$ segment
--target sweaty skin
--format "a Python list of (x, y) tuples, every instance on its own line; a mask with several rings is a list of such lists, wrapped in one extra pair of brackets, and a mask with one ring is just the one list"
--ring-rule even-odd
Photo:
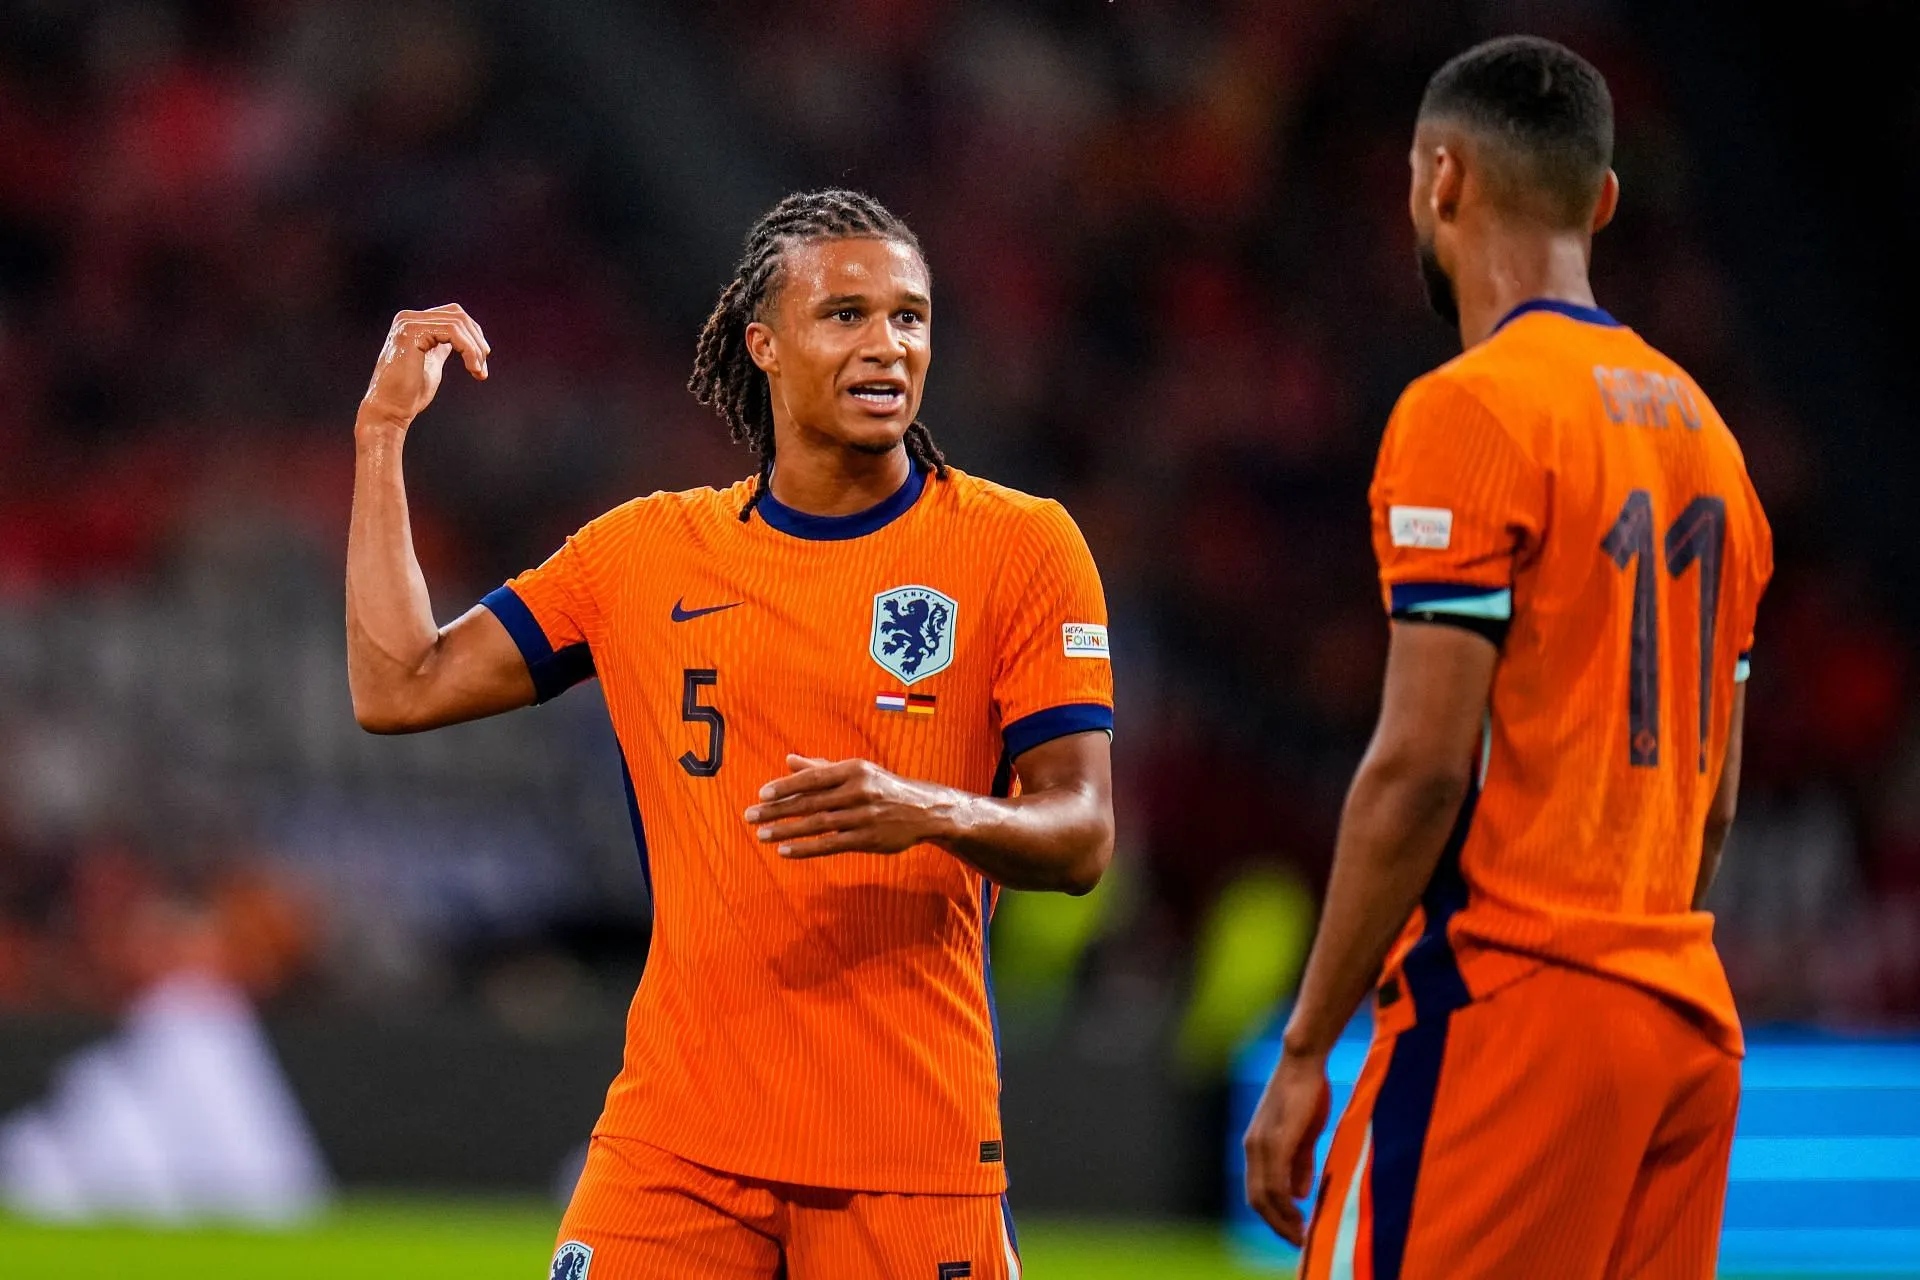
[[(488, 608), (476, 607), (445, 628), (436, 627), (426, 584), (413, 549), (401, 461), (406, 434), (437, 392), (446, 359), (457, 353), (474, 379), (486, 380), (491, 348), (478, 324), (456, 304), (396, 315), (356, 418), (356, 479), (349, 539), (346, 602), (349, 682), (357, 721), (371, 733), (410, 733), (531, 705), (536, 693), (524, 659), (504, 626)], [(910, 247), (875, 238), (845, 238), (790, 245), (768, 316), (747, 327), (748, 351), (769, 379), (779, 461), (772, 488), (780, 502), (811, 515), (840, 515), (871, 507), (899, 489), (912, 465), (901, 443), (920, 406), (930, 354), (930, 289), (925, 265)], [(1096, 885), (1111, 857), (1114, 837), (1109, 739), (1105, 733), (1080, 733), (1044, 742), (1013, 761), (1022, 794), (1001, 800), (894, 775), (869, 761), (789, 757), (790, 774), (766, 783), (762, 804), (742, 815), (789, 857), (808, 858), (848, 852), (895, 853), (921, 842), (935, 843), (1007, 887), (1084, 893)]]

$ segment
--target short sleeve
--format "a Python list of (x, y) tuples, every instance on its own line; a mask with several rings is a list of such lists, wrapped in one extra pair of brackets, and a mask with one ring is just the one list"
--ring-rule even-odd
[(1085, 731), (1113, 730), (1113, 685), (1104, 594), (1092, 556), (1077, 526), (1059, 503), (1049, 501), (1036, 508), (1014, 539), (1012, 573), (1002, 582), (999, 651), (992, 692), (1007, 755), (1010, 760), (1054, 738)]
[(589, 581), (589, 561), (596, 531), (592, 523), (571, 537), (539, 567), (524, 572), (487, 595), (481, 602), (502, 622), (520, 650), (534, 681), (537, 702), (545, 702), (596, 674), (588, 636), (597, 630), (599, 617)]
[(1459, 625), (1501, 643), (1511, 619), (1515, 573), (1538, 546), (1545, 524), (1546, 488), (1543, 472), (1475, 395), (1445, 378), (1429, 376), (1410, 387), (1396, 407), (1383, 440), (1370, 497), (1373, 539), (1385, 604), (1394, 619)]
[(1752, 654), (1755, 644), (1758, 607), (1774, 572), (1773, 531), (1748, 481), (1747, 497), (1752, 513), (1750, 595), (1745, 611), (1746, 625), (1743, 632), (1744, 640), (1737, 655), (1734, 678), (1736, 683), (1745, 683), (1750, 679)]

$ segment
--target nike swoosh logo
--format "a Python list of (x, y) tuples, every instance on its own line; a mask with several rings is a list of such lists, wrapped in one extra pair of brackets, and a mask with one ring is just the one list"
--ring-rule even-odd
[(737, 607), (744, 602), (737, 602), (689, 610), (684, 608), (684, 598), (676, 602), (672, 610), (672, 621), (677, 623)]

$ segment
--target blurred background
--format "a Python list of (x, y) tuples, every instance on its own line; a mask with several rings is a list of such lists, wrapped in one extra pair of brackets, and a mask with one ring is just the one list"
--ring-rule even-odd
[(221, 975), (216, 1004), (261, 1033), (321, 1161), (305, 1186), (557, 1195), (619, 1059), (622, 1014), (645, 959), (649, 919), (604, 710), (591, 684), (540, 710), (406, 740), (362, 735), (346, 698), (341, 601), (353, 410), (393, 311), (457, 300), (484, 322), (498, 361), (485, 387), (451, 379), (408, 449), (415, 538), (443, 621), (625, 497), (741, 477), (753, 462), (683, 390), (695, 335), (755, 215), (791, 188), (865, 187), (909, 219), (926, 245), (938, 293), (937, 355), (924, 417), (955, 464), (1066, 503), (1101, 564), (1114, 621), (1122, 839), (1113, 876), (1088, 900), (1011, 896), (995, 929), (1016, 1211), (1213, 1219), (1231, 1202), (1229, 1066), (1290, 993), (1312, 926), (1342, 796), (1372, 723), (1385, 644), (1364, 503), (1375, 444), (1398, 390), (1458, 348), (1423, 306), (1405, 213), (1409, 128), (1427, 75), (1475, 39), (1521, 29), (1566, 40), (1607, 73), (1616, 101), (1623, 210), (1596, 249), (1599, 301), (1691, 370), (1735, 429), (1776, 530), (1780, 568), (1761, 615), (1740, 816), (1714, 898), (1719, 941), (1747, 1021), (1879, 1036), (1920, 1027), (1920, 540), (1912, 532), (1912, 210), (1920, 199), (1920, 85), (1887, 32), (1900, 5), (1836, 0), (1820, 14), (1640, 0), (1471, 3), (855, 0), (767, 5), (0, 1), (0, 1118), (74, 1096), (69, 1063), (180, 974)]

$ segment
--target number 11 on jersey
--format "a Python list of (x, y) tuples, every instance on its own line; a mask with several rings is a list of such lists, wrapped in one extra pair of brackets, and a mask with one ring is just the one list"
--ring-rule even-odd
[[(1600, 546), (1618, 568), (1635, 567), (1629, 675), (1629, 758), (1634, 767), (1658, 767), (1660, 746), (1658, 624), (1659, 600), (1652, 557), (1655, 521), (1651, 493), (1641, 488), (1630, 492), (1617, 519)], [(1675, 579), (1697, 563), (1699, 570), (1699, 772), (1706, 772), (1711, 721), (1712, 671), (1726, 519), (1725, 501), (1718, 496), (1702, 495), (1692, 499), (1665, 533), (1663, 550), (1666, 570)]]

